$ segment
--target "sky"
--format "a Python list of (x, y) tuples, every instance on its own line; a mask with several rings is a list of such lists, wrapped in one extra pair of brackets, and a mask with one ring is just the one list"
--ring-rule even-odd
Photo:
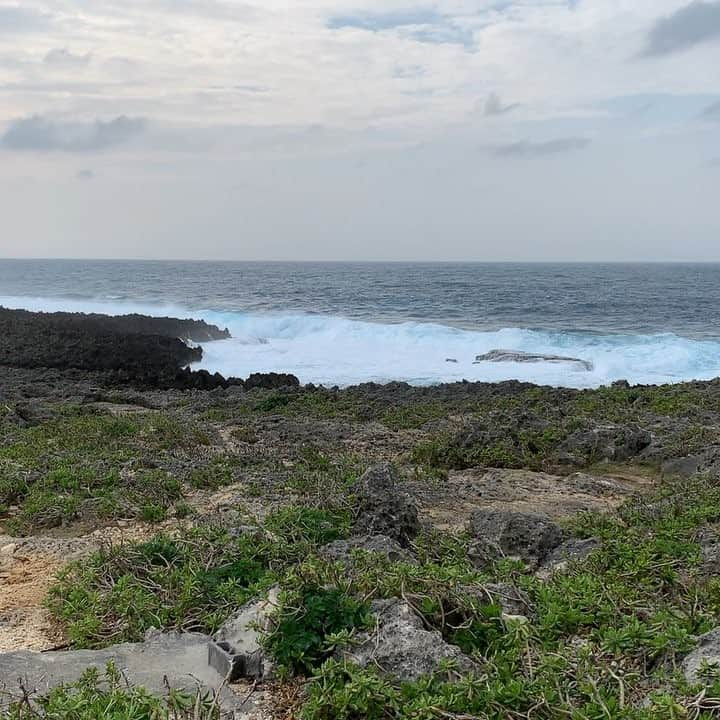
[(0, 0), (0, 256), (284, 260), (720, 260), (720, 0), (444, 0), (402, 3), (389, 0), (318, 0), (291, 4), (274, 0)]

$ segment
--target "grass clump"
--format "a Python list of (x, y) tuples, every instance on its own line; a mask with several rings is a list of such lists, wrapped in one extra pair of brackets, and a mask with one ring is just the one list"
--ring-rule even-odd
[(51, 612), (66, 625), (70, 642), (78, 647), (97, 648), (121, 642), (138, 642), (149, 628), (155, 628), (212, 633), (238, 607), (271, 582), (274, 550), (270, 543), (245, 535), (234, 537), (223, 528), (205, 527), (174, 537), (161, 535), (147, 542), (125, 544), (104, 549), (77, 563), (72, 564), (60, 574), (56, 585), (51, 589), (48, 602)]
[(161, 698), (150, 695), (146, 690), (128, 685), (119, 670), (110, 662), (102, 675), (96, 668), (88, 669), (77, 682), (60, 686), (39, 697), (35, 697), (25, 693), (21, 699), (12, 701), (6, 709), (0, 709), (0, 720), (220, 720), (220, 713), (210, 697), (189, 694), (175, 690), (169, 690), (166, 697)]

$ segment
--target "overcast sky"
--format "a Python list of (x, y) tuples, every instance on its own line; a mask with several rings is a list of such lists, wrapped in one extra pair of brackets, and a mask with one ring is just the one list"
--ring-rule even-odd
[(446, 0), (400, 3), (387, 0), (320, 0), (292, 3), (275, 0), (0, 0), (0, 256), (275, 259), (672, 260), (720, 260), (720, 0)]

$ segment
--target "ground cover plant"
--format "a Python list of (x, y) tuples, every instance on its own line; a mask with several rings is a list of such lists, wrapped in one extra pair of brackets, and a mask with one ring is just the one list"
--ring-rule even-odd
[(171, 689), (165, 698), (156, 698), (141, 688), (129, 687), (121, 673), (114, 665), (109, 664), (103, 674), (90, 668), (78, 682), (55, 688), (44, 695), (37, 696), (26, 689), (19, 699), (10, 699), (4, 703), (0, 695), (0, 719), (5, 720), (220, 720), (220, 713), (212, 699), (198, 694), (193, 695)]
[(0, 519), (8, 532), (21, 535), (82, 520), (103, 520), (135, 517), (149, 521), (162, 521), (185, 494), (184, 486), (215, 487), (232, 481), (232, 460), (226, 457), (214, 458), (198, 466), (196, 458), (210, 453), (211, 439), (200, 426), (168, 413), (152, 412), (120, 417), (84, 411), (80, 408), (65, 408), (58, 416), (40, 424), (22, 428), (3, 428), (4, 435), (0, 450)]

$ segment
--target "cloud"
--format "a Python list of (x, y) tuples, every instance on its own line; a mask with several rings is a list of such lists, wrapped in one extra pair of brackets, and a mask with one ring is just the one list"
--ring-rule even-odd
[(474, 35), (472, 31), (457, 24), (453, 19), (428, 8), (417, 8), (408, 10), (381, 12), (358, 12), (332, 16), (327, 23), (329, 29), (343, 29), (352, 28), (375, 32), (397, 30), (404, 33), (409, 37), (419, 42), (435, 44), (458, 44), (469, 48), (474, 47)]
[(75, 55), (66, 48), (52, 48), (45, 56), (43, 62), (48, 65), (63, 67), (82, 67), (88, 65), (92, 56), (90, 52), (83, 55)]
[(587, 147), (591, 142), (590, 138), (576, 137), (568, 137), (542, 142), (522, 141), (501, 146), (496, 149), (495, 154), (499, 156), (508, 157), (535, 157), (551, 155), (581, 150)]
[(90, 122), (59, 122), (38, 115), (13, 121), (0, 140), (0, 145), (10, 150), (23, 151), (42, 151), (89, 152), (103, 150), (126, 142), (143, 132), (145, 128), (145, 121), (140, 118), (131, 118), (123, 115), (109, 121), (97, 120)]
[(48, 16), (33, 10), (19, 6), (0, 6), (0, 34), (5, 33), (27, 32), (44, 29), (48, 26), (49, 22)]
[(715, 39), (720, 40), (720, 2), (705, 2), (701, 0), (696, 0), (672, 14), (657, 21), (648, 36), (646, 47), (643, 54), (647, 56), (661, 56), (688, 49), (703, 42)]
[(720, 122), (720, 101), (712, 104), (704, 109), (701, 114), (702, 119)]
[(482, 111), (485, 116), (498, 116), (510, 112), (520, 105), (517, 103), (506, 105), (502, 104), (500, 96), (496, 93), (493, 92), (488, 96), (483, 105)]
[(93, 180), (96, 176), (95, 172), (90, 169), (83, 169), (78, 171), (76, 175), (76, 179), (82, 181), (88, 181)]

